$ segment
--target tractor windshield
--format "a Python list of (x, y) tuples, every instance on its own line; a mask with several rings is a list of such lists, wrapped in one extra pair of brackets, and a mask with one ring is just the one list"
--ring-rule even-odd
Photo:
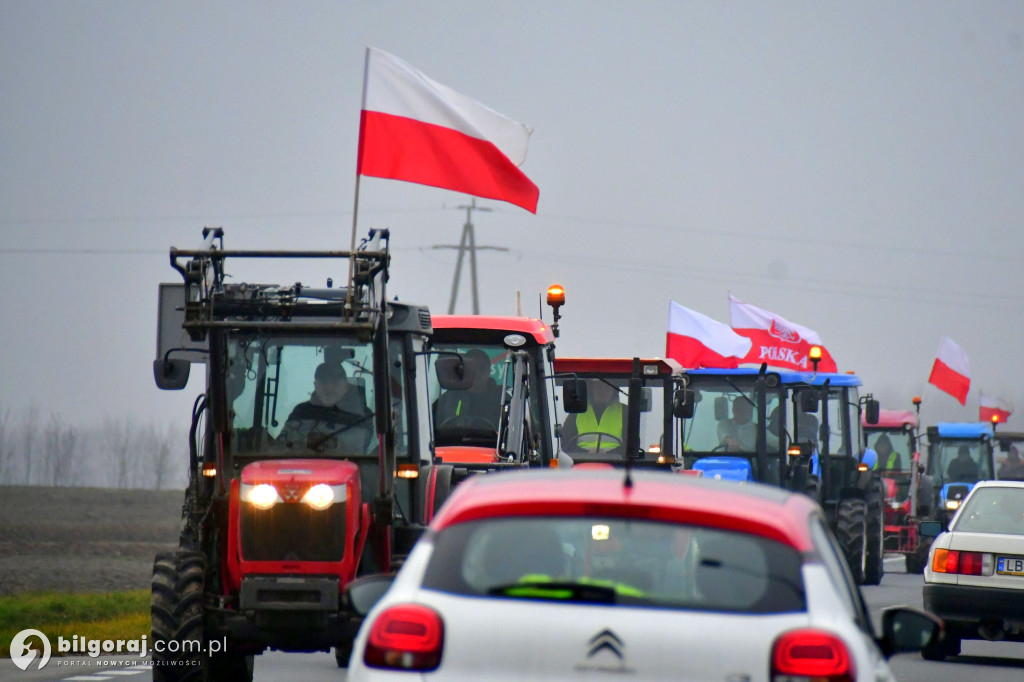
[(773, 390), (767, 390), (767, 403), (764, 407), (758, 404), (758, 397), (753, 385), (739, 383), (732, 380), (716, 379), (694, 384), (694, 396), (696, 401), (693, 417), (685, 423), (685, 451), (697, 453), (715, 453), (754, 455), (757, 450), (757, 432), (762, 413), (769, 416), (766, 440), (766, 451), (773, 454), (778, 452), (780, 447), (779, 418), (780, 393)]
[[(496, 447), (503, 399), (511, 393), (512, 378), (506, 370), (509, 351), (501, 344), (457, 344), (435, 343), (429, 359), (428, 379), (432, 413), (435, 429), (435, 444), (440, 445), (472, 445)], [(437, 379), (437, 360), (457, 355), (472, 368), (473, 384), (465, 388), (443, 389)], [(536, 413), (536, 405), (530, 412)]]
[(943, 439), (931, 447), (928, 469), (937, 484), (942, 485), (949, 483), (972, 483), (993, 478), (991, 466), (991, 453), (989, 441), (977, 439)]
[[(246, 335), (229, 338), (226, 389), (232, 419), (234, 452), (241, 455), (273, 455), (357, 457), (376, 456), (378, 441), (374, 416), (373, 353), (371, 343), (341, 336), (332, 338), (273, 335)], [(405, 413), (398, 399), (399, 429), (397, 452), (404, 453)], [(401, 386), (392, 386), (392, 396), (402, 396)], [(401, 373), (393, 373), (392, 381), (401, 384)], [(392, 347), (393, 356), (400, 349)]]
[[(582, 413), (567, 415), (561, 432), (562, 448), (578, 460), (604, 460), (617, 463), (623, 459), (625, 450), (627, 412), (630, 376), (599, 373), (574, 372), (570, 375), (559, 376), (556, 381), (560, 393), (567, 380), (578, 378), (587, 381), (588, 408)], [(665, 426), (665, 394), (664, 381), (644, 378), (640, 409), (639, 445), (642, 450), (652, 453), (661, 451)]]

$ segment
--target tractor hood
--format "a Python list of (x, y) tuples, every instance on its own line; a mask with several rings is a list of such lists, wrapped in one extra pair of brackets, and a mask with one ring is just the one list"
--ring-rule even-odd
[(303, 488), (322, 483), (330, 485), (340, 485), (359, 478), (359, 470), (357, 465), (349, 461), (341, 460), (307, 459), (277, 459), (254, 462), (244, 467), (241, 473), (241, 483), (245, 485), (254, 485), (264, 483), (288, 485)]

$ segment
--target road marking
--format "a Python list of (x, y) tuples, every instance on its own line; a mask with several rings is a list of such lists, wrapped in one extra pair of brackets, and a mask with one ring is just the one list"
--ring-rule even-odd
[(63, 679), (65, 682), (70, 681), (95, 681), (113, 679), (108, 676), (92, 675), (89, 676), (76, 676), (64, 678)]

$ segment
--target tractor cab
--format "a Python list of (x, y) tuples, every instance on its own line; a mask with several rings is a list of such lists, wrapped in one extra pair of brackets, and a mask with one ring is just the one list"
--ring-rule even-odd
[(941, 423), (928, 427), (928, 460), (926, 466), (926, 474), (930, 479), (934, 493), (934, 508), (939, 512), (942, 519), (948, 523), (968, 493), (978, 481), (995, 479), (993, 444), (993, 430), (990, 423), (977, 423)]
[[(585, 465), (621, 466), (629, 453), (631, 466), (643, 468), (679, 469), (683, 455), (676, 416), (686, 409), (684, 404), (685, 372), (675, 360), (666, 359), (599, 358), (556, 358), (554, 365), (556, 380), (569, 413), (561, 430), (562, 449), (572, 458), (574, 466)], [(630, 453), (629, 415), (630, 385), (635, 380), (639, 392), (636, 399), (639, 404), (635, 451)], [(570, 407), (577, 399), (580, 404), (577, 414)]]

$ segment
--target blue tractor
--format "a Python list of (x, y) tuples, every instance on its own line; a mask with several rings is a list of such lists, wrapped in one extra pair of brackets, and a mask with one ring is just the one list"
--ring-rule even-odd
[(948, 523), (968, 493), (978, 481), (995, 479), (993, 441), (994, 432), (990, 423), (940, 423), (927, 428), (928, 444), (928, 458), (925, 471), (932, 489), (934, 518)]
[(688, 370), (686, 377), (692, 410), (689, 417), (679, 422), (685, 468), (701, 471), (705, 478), (762, 483), (804, 493), (819, 502), (846, 553), (854, 577), (862, 584), (879, 584), (883, 573), (884, 485), (874, 466), (877, 457), (874, 450), (862, 448), (861, 413), (867, 423), (877, 422), (878, 402), (869, 396), (862, 399), (859, 395), (861, 381), (856, 375), (766, 370), (754, 368)]

